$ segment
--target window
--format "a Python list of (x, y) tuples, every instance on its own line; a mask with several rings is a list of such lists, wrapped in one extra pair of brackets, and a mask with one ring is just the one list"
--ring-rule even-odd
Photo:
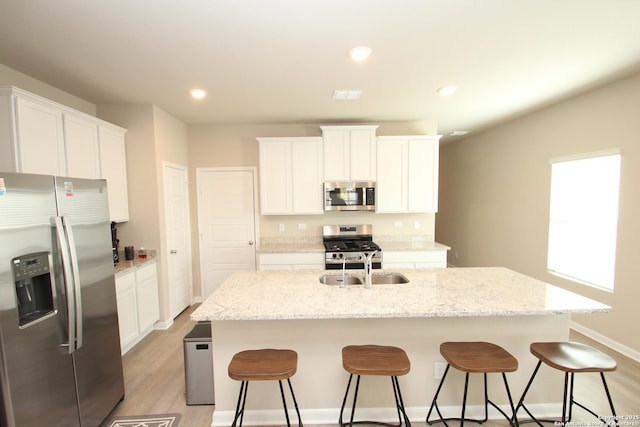
[(551, 273), (579, 282), (613, 291), (615, 267), (620, 171), (621, 156), (619, 150), (551, 160), (551, 197), (547, 269)]

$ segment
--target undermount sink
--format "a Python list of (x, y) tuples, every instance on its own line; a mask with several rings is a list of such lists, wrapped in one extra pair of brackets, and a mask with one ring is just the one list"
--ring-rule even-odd
[[(343, 282), (343, 275), (324, 275), (320, 277), (320, 283), (330, 285), (341, 285)], [(344, 275), (344, 284), (348, 285), (352, 285), (363, 284), (363, 281), (358, 277), (350, 275)]]
[(377, 273), (379, 274), (374, 273), (372, 276), (372, 284), (399, 284), (408, 283), (409, 281), (405, 276), (399, 273)]
[[(372, 284), (399, 284), (408, 283), (409, 281), (405, 276), (399, 273), (372, 273)], [(343, 275), (339, 274), (327, 274), (320, 277), (320, 283), (330, 285), (341, 285), (343, 282)], [(349, 274), (344, 276), (344, 284), (349, 285), (363, 285), (365, 282), (364, 277)]]

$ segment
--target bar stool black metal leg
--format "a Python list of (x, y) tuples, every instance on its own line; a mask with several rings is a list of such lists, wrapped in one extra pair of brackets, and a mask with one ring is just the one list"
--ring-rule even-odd
[[(449, 426), (446, 421), (442, 415), (437, 404), (437, 399), (442, 388), (448, 372), (451, 365), (447, 364), (443, 376), (437, 389), (433, 399), (425, 421), (430, 425), (436, 422), (442, 422), (447, 427)], [(435, 408), (437, 413), (440, 418), (437, 420), (430, 421), (429, 418), (434, 408)]]
[(475, 422), (481, 423), (486, 422), (488, 419), (488, 405), (490, 401), (488, 397), (487, 375), (487, 372), (483, 373), (484, 387), (484, 399), (485, 415), (483, 420), (479, 420)]
[(405, 426), (410, 427), (411, 424), (406, 413), (400, 389), (398, 378), (396, 375), (391, 377), (394, 394), (396, 402), (396, 406), (398, 414), (399, 422), (399, 427), (402, 426), (402, 421), (404, 418)]
[(565, 374), (564, 387), (563, 402), (562, 415), (561, 420), (562, 426), (565, 426), (567, 421), (566, 417), (566, 413), (567, 399), (569, 391), (568, 388), (569, 374), (567, 371)]
[(469, 376), (469, 372), (465, 373), (465, 381), (463, 398), (462, 409), (461, 417), (460, 422), (460, 427), (463, 427), (466, 408), (466, 404), (468, 388)]
[(353, 426), (353, 423), (355, 412), (356, 403), (359, 389), (359, 384), (361, 377), (359, 374), (356, 379), (356, 384), (353, 401), (352, 409), (350, 419), (350, 426)]
[(404, 404), (400, 389), (398, 378), (394, 376), (391, 377), (399, 423), (397, 426), (383, 422), (377, 421), (354, 421), (355, 411), (359, 389), (359, 385), (361, 376), (357, 375), (350, 418), (348, 424), (345, 424), (343, 420), (344, 410), (348, 397), (353, 376), (351, 373), (349, 379), (340, 412), (339, 423), (340, 427), (350, 426), (357, 424), (371, 424), (387, 426), (393, 426), (398, 427), (402, 426), (403, 418), (406, 427), (411, 427), (410, 421), (405, 411)]
[(512, 426), (519, 427), (519, 423), (516, 416), (515, 415), (515, 408), (513, 402), (512, 396), (509, 388), (505, 373), (502, 374), (509, 402), (512, 413), (512, 419), (505, 414), (503, 413), (503, 414), (508, 420)]
[(531, 419), (533, 421), (541, 427), (544, 427), (540, 421), (546, 421), (544, 420), (538, 420), (529, 410), (524, 404), (524, 400), (533, 382), (542, 363), (543, 362), (539, 361), (538, 362), (528, 382), (518, 403), (515, 408), (513, 415), (514, 421), (517, 421), (517, 413), (520, 408), (524, 409)]
[(600, 374), (604, 389), (612, 412), (613, 418), (614, 421), (616, 426), (618, 426), (617, 414), (616, 414), (613, 402), (606, 382), (605, 377), (603, 372), (600, 372)]
[(240, 420), (239, 427), (243, 426), (242, 425), (244, 412), (245, 408), (246, 398), (248, 387), (248, 381), (242, 381), (239, 393), (237, 405), (232, 427), (236, 427), (238, 419)]
[(299, 427), (303, 426), (298, 406), (295, 396), (291, 383), (290, 378), (287, 378), (287, 380), (294, 405), (298, 419), (298, 423)]
[(344, 426), (343, 419), (343, 414), (347, 399), (350, 388), (351, 382), (354, 374), (350, 374), (347, 386), (343, 400), (341, 408), (339, 420), (339, 424), (341, 427)]
[(290, 427), (290, 422), (288, 414), (287, 406), (285, 398), (282, 384), (282, 380), (278, 380), (279, 387), (281, 395), (283, 406), (284, 411), (287, 424), (288, 427)]

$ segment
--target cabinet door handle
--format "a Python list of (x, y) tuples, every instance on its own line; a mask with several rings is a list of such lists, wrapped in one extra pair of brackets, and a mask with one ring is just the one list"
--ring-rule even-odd
[(176, 249), (172, 249), (171, 251), (170, 249), (170, 254), (176, 254), (177, 252), (177, 250)]

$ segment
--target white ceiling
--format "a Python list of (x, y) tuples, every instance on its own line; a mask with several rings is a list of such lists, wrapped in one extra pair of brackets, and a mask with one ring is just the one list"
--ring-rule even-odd
[[(640, 70), (640, 0), (55, 0), (0, 0), (0, 63), (98, 105), (114, 103), (153, 103), (188, 124), (217, 123), (382, 123), (390, 121), (437, 121), (439, 133), (446, 135), (455, 130), (479, 130), (519, 114)], [(348, 49), (362, 44), (371, 47), (374, 54), (364, 63), (354, 63), (347, 57)], [(330, 99), (335, 89), (363, 90), (359, 101), (337, 101)], [(450, 98), (440, 98), (435, 89), (445, 85), (458, 85), (458, 92)], [(188, 91), (195, 86), (209, 91), (204, 101), (191, 101)]]

